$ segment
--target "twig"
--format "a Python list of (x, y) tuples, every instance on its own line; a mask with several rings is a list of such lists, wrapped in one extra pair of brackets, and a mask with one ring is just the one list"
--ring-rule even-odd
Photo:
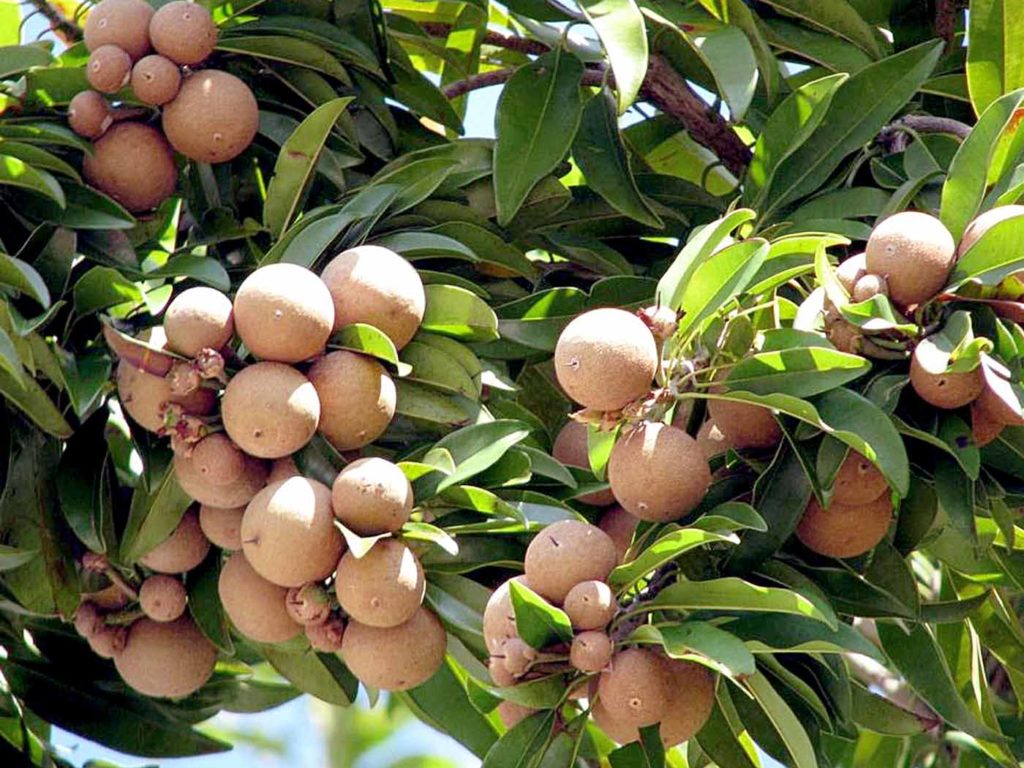
[(876, 139), (876, 143), (883, 147), (888, 154), (894, 154), (905, 150), (909, 141), (909, 137), (914, 134), (946, 134), (955, 136), (962, 140), (966, 139), (971, 130), (971, 126), (955, 119), (942, 117), (918, 115), (907, 115), (894, 121), (881, 130)]
[(62, 11), (45, 0), (27, 0), (28, 4), (48, 19), (52, 30), (59, 35), (68, 44), (79, 41), (83, 38), (83, 29), (64, 15)]
[(637, 594), (621, 611), (625, 617), (612, 633), (612, 641), (617, 642), (624, 640), (645, 622), (645, 617), (643, 613), (630, 614), (638, 607), (644, 603), (651, 600), (674, 581), (678, 567), (673, 561), (658, 568), (652, 575), (646, 587)]
[[(487, 30), (481, 44), (518, 51), (525, 54), (534, 55), (542, 55), (550, 50), (548, 46), (541, 42), (521, 37), (506, 35)], [(434, 22), (421, 22), (420, 26), (430, 37), (447, 37), (452, 28), (449, 24)]]

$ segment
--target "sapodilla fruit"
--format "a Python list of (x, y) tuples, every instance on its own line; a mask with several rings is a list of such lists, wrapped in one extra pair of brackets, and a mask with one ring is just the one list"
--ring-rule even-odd
[(229, 380), (221, 402), (221, 410), (224, 426), (231, 439), (245, 452), (256, 457), (272, 459), (283, 457), (294, 453), (306, 445), (316, 432), (321, 412), (320, 401), (312, 382), (292, 366), (274, 362), (261, 362), (245, 367)]
[(331, 615), (331, 600), (323, 586), (318, 583), (309, 583), (297, 588), (288, 588), (286, 596), (286, 608), (290, 617), (298, 623), (305, 625), (320, 624), (326, 621)]
[(509, 584), (513, 580), (525, 585), (526, 581), (525, 576), (521, 575), (512, 578), (498, 586), (492, 593), (485, 607), (483, 618), (483, 632), (485, 643), (489, 652), (493, 655), (501, 654), (504, 642), (509, 639), (518, 637), (514, 608), (511, 599)]
[(751, 404), (725, 400), (708, 400), (708, 416), (733, 449), (761, 449), (773, 447), (780, 442), (782, 435), (781, 428), (769, 409)]
[(205, 536), (212, 543), (222, 549), (233, 551), (240, 550), (242, 546), (240, 530), (245, 507), (222, 508), (204, 504), (200, 506), (199, 517), (200, 526)]
[[(555, 439), (552, 448), (552, 455), (556, 460), (565, 465), (590, 471), (588, 447), (588, 427), (584, 424), (570, 419), (561, 429)], [(610, 488), (578, 497), (576, 501), (595, 506), (607, 506), (616, 502)]]
[(981, 395), (985, 388), (985, 381), (980, 367), (964, 372), (946, 372), (944, 367), (948, 358), (936, 348), (935, 344), (929, 339), (924, 339), (916, 346), (911, 360), (910, 373), (910, 382), (914, 390), (921, 399), (937, 408), (948, 409), (955, 409), (969, 404)]
[(889, 488), (886, 479), (876, 465), (859, 453), (851, 450), (840, 467), (832, 487), (832, 502), (847, 505), (865, 504), (880, 497)]
[(330, 335), (334, 318), (334, 307), (326, 285), (311, 271), (295, 264), (281, 263), (264, 266), (254, 271), (242, 282), (235, 296), (234, 307), (235, 328), (240, 338), (253, 354), (264, 360), (291, 363), (297, 363), (321, 354)]
[(682, 430), (659, 422), (648, 422), (621, 435), (613, 448), (608, 462), (608, 476), (613, 493), (621, 506), (636, 517), (653, 522), (667, 522), (679, 519), (696, 507), (703, 498), (711, 482), (710, 468), (703, 452), (697, 442)]
[(416, 333), (424, 316), (426, 300), (423, 284), (415, 268), (395, 252), (381, 246), (363, 245), (340, 252), (331, 260), (322, 272), (322, 279), (327, 285), (334, 302), (335, 313), (334, 326), (335, 331), (352, 323), (366, 323), (376, 327), (389, 337), (398, 349), (404, 347)]
[(811, 499), (796, 529), (797, 538), (809, 549), (819, 554), (836, 558), (850, 558), (866, 553), (875, 547), (886, 536), (892, 517), (892, 506), (889, 494), (883, 493), (878, 499), (859, 505), (847, 505), (832, 503), (828, 509), (822, 509), (815, 498)]
[(544, 598), (560, 604), (573, 587), (583, 581), (592, 580), (604, 581), (617, 563), (617, 554), (614, 543), (599, 527), (576, 520), (562, 520), (547, 526), (534, 537), (527, 548), (524, 559), (525, 576), (529, 587)]
[(640, 728), (659, 722), (668, 710), (672, 696), (670, 676), (665, 659), (654, 651), (644, 648), (632, 648), (618, 652), (612, 659), (610, 667), (601, 673), (598, 686), (600, 700), (608, 714), (625, 725)]
[(79, 606), (73, 617), (73, 624), (77, 633), (83, 638), (87, 638), (95, 634), (104, 624), (104, 620), (98, 606), (93, 601), (83, 601)]
[(1024, 426), (1024, 415), (1021, 411), (1021, 403), (1024, 403), (1024, 392), (1019, 385), (1014, 384), (993, 372), (982, 369), (982, 373), (985, 383), (983, 390), (976, 400), (977, 405), (991, 420), (1007, 426)]
[(957, 252), (960, 257), (997, 223), (1019, 216), (1024, 215), (1024, 205), (1011, 204), (993, 208), (981, 214), (969, 223), (961, 239)]
[(342, 649), (345, 626), (343, 619), (335, 614), (324, 621), (317, 623), (305, 624), (304, 631), (311, 647), (317, 652), (326, 653), (336, 653)]
[(272, 461), (270, 473), (267, 480), (267, 485), (293, 477), (301, 474), (291, 456), (286, 456)]
[(607, 626), (614, 616), (618, 607), (614, 594), (608, 584), (603, 581), (587, 580), (577, 584), (570, 589), (563, 602), (563, 609), (576, 629), (595, 630)]
[(382, 365), (372, 358), (343, 350), (331, 352), (317, 360), (308, 370), (308, 377), (315, 387), (321, 403), (320, 433), (338, 450), (353, 450), (369, 444), (385, 432), (395, 414), (397, 395), (395, 384)]
[(971, 416), (972, 436), (977, 447), (982, 447), (995, 441), (1006, 426), (993, 418), (987, 411), (979, 407), (979, 401), (977, 400), (971, 404)]
[(343, 468), (332, 484), (332, 504), (335, 516), (349, 529), (363, 537), (398, 531), (409, 518), (414, 502), (412, 486), (407, 477), (397, 465), (382, 458), (370, 457), (357, 460)]
[(241, 533), (244, 553), (253, 568), (265, 578), (284, 587), (299, 587), (309, 582), (323, 580), (335, 570), (344, 549), (344, 541), (334, 522), (329, 489), (317, 481), (301, 477), (293, 477), (265, 488), (250, 501), (243, 517)]
[(865, 275), (867, 271), (866, 262), (866, 254), (862, 253), (851, 256), (840, 263), (836, 270), (836, 276), (848, 294), (852, 295), (855, 285), (860, 278)]
[(516, 726), (520, 722), (536, 712), (538, 710), (507, 700), (503, 700), (498, 704), (497, 711), (499, 718), (506, 729), (510, 730)]
[(373, 627), (354, 621), (349, 622), (344, 635), (342, 649), (343, 660), (353, 674), (366, 685), (389, 691), (407, 690), (425, 682), (437, 672), (444, 660), (447, 638), (443, 627), (435, 615), (421, 606), (407, 622), (394, 627)]
[(84, 177), (88, 183), (111, 197), (133, 213), (151, 210), (172, 195), (177, 184), (177, 170), (171, 149), (164, 137), (156, 128), (140, 122), (124, 121), (111, 126), (94, 144), (94, 153), (86, 155), (83, 164)]
[(242, 552), (236, 552), (222, 565), (218, 585), (218, 594), (225, 613), (235, 628), (243, 635), (251, 640), (264, 643), (278, 643), (287, 641), (303, 633), (302, 625), (292, 620), (286, 608), (286, 588), (271, 583), (258, 574), (251, 566)]
[(230, 341), (234, 332), (233, 309), (231, 300), (224, 293), (209, 287), (201, 286), (187, 289), (175, 297), (168, 306), (164, 316), (164, 326), (169, 349), (190, 358), (194, 358), (204, 349), (220, 350)]
[(554, 354), (555, 373), (559, 383), (569, 397), (585, 407), (603, 411), (616, 411), (649, 392), (658, 364), (657, 346), (649, 328), (634, 315), (621, 309), (603, 308), (586, 312), (570, 322), (559, 337)]
[(176, 479), (186, 494), (196, 501), (214, 507), (229, 508), (240, 507), (246, 504), (266, 485), (267, 467), (265, 462), (246, 456), (244, 470), (238, 478), (232, 482), (224, 484), (216, 484), (208, 481), (200, 472), (196, 462), (192, 456), (180, 452), (175, 454), (173, 461)]
[(175, 64), (192, 66), (200, 63), (208, 57), (216, 45), (218, 34), (217, 28), (208, 10), (197, 3), (183, 0), (174, 0), (159, 8), (153, 15), (149, 25), (149, 36), (154, 49)]
[(169, 142), (181, 154), (195, 161), (209, 163), (220, 163), (232, 160), (243, 152), (252, 143), (258, 127), (259, 111), (255, 97), (249, 87), (240, 79), (226, 72), (206, 68), (185, 78), (176, 97), (165, 105), (162, 114), (162, 126)]
[(491, 656), (488, 661), (488, 670), (493, 684), (498, 687), (509, 687), (514, 685), (519, 681), (509, 672), (504, 663), (504, 657), (498, 656)]
[(110, 94), (118, 91), (129, 83), (132, 66), (132, 60), (128, 53), (116, 45), (103, 45), (94, 50), (90, 55), (86, 69), (87, 80), (92, 87), (98, 91)]
[(870, 299), (877, 295), (888, 295), (888, 287), (885, 278), (874, 274), (865, 274), (857, 280), (850, 298), (854, 302), (862, 302)]
[(138, 560), (141, 564), (158, 573), (177, 574), (188, 572), (200, 564), (209, 552), (210, 543), (202, 533), (196, 512), (192, 509), (188, 509), (170, 536)]
[(139, 619), (130, 627), (125, 648), (113, 658), (120, 675), (129, 686), (146, 696), (176, 698), (189, 695), (203, 686), (212, 675), (217, 657), (216, 648), (202, 633), (191, 618), (185, 615), (172, 622), (162, 623), (145, 618)]
[(221, 486), (236, 482), (245, 471), (248, 457), (223, 433), (215, 432), (202, 439), (192, 447), (191, 462), (205, 483)]
[(113, 122), (113, 116), (109, 105), (102, 95), (96, 91), (86, 90), (78, 93), (71, 99), (68, 109), (68, 121), (70, 126), (75, 133), (86, 138), (95, 139), (103, 135)]
[(890, 216), (882, 221), (873, 229), (866, 246), (866, 271), (884, 277), (887, 282), (890, 296), (897, 305), (904, 306), (919, 304), (930, 299), (944, 287), (956, 258), (956, 245), (950, 232), (937, 218), (923, 212), (905, 211)]
[(180, 617), (185, 611), (187, 600), (187, 593), (184, 585), (180, 579), (166, 574), (157, 574), (147, 578), (141, 585), (139, 591), (139, 602), (142, 610), (148, 618), (158, 622), (166, 622), (173, 621)]
[(186, 412), (199, 415), (210, 413), (216, 407), (216, 394), (210, 389), (200, 387), (187, 395), (172, 394), (169, 380), (137, 369), (128, 360), (121, 360), (118, 364), (116, 378), (119, 400), (126, 413), (146, 430), (155, 433), (160, 433), (164, 427), (164, 412), (167, 405), (173, 403), (181, 405)]
[(147, 105), (160, 106), (172, 100), (179, 92), (181, 81), (181, 73), (178, 66), (164, 56), (154, 54), (143, 57), (133, 66), (130, 77), (130, 84), (133, 92), (138, 100)]
[(102, 0), (88, 14), (83, 32), (84, 41), (87, 49), (91, 52), (104, 45), (112, 44), (120, 47), (135, 61), (150, 51), (149, 25), (154, 13), (152, 6), (142, 0)]
[(127, 642), (128, 632), (126, 627), (101, 624), (93, 634), (86, 638), (92, 651), (102, 658), (107, 659), (112, 659), (123, 651)]
[(510, 638), (504, 642), (502, 647), (503, 661), (505, 668), (515, 679), (525, 675), (532, 663), (537, 659), (537, 651), (519, 638)]
[(612, 540), (616, 550), (617, 558), (617, 563), (621, 564), (625, 559), (634, 537), (639, 520), (616, 504), (604, 511), (598, 523), (598, 527), (606, 533)]
[(713, 458), (727, 452), (732, 447), (729, 439), (725, 436), (712, 419), (708, 419), (700, 427), (695, 439), (705, 457), (709, 461)]
[(342, 609), (353, 619), (365, 625), (377, 627), (394, 627), (407, 621), (422, 604), (425, 592), (424, 570), (413, 552), (401, 540), (386, 538), (377, 541), (361, 558), (356, 558), (352, 552), (347, 552), (337, 564), (335, 591)]
[(574, 637), (570, 647), (570, 664), (579, 671), (586, 673), (594, 673), (599, 672), (608, 666), (612, 658), (613, 650), (613, 644), (611, 638), (603, 631), (583, 631)]

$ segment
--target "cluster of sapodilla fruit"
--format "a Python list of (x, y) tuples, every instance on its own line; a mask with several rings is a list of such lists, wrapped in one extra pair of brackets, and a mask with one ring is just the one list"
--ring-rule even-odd
[[(75, 132), (94, 141), (93, 153), (85, 158), (83, 171), (88, 183), (118, 201), (131, 212), (150, 211), (174, 193), (178, 178), (174, 150), (195, 161), (216, 164), (234, 159), (252, 143), (258, 127), (258, 105), (250, 88), (235, 75), (216, 69), (194, 69), (208, 58), (217, 43), (218, 29), (209, 12), (199, 4), (185, 0), (173, 0), (155, 11), (145, 0), (103, 0), (90, 11), (84, 27), (84, 42), (90, 53), (85, 73), (93, 90), (79, 92), (69, 103), (68, 122)], [(119, 114), (102, 94), (115, 94), (128, 85), (138, 102), (161, 110), (160, 127), (135, 119), (117, 120)]]
[[(339, 451), (357, 451), (381, 437), (395, 414), (396, 392), (392, 379), (378, 360), (349, 350), (326, 350), (331, 333), (355, 322), (377, 326), (400, 350), (418, 330), (425, 310), (425, 291), (416, 270), (397, 253), (367, 244), (335, 255), (320, 275), (295, 264), (273, 264), (256, 269), (240, 284), (233, 301), (216, 289), (195, 286), (180, 293), (167, 305), (162, 324), (141, 337), (147, 345), (142, 358), (122, 353), (116, 376), (121, 407), (144, 429), (171, 437), (177, 483), (196, 502), (170, 536), (140, 559), (142, 578), (137, 597), (143, 617), (124, 627), (94, 601), (84, 601), (74, 621), (99, 654), (112, 658), (126, 683), (150, 696), (179, 697), (198, 689), (212, 674), (217, 651), (190, 618), (182, 575), (205, 561), (212, 543), (228, 553), (220, 570), (219, 595), (226, 615), (240, 634), (259, 643), (282, 643), (305, 633), (311, 646), (321, 652), (341, 652), (348, 667), (364, 684), (397, 691), (425, 682), (443, 662), (447, 636), (438, 618), (422, 605), (426, 586), (420, 561), (399, 535), (414, 506), (412, 486), (400, 468), (384, 458), (354, 455), (329, 487), (300, 473), (293, 458), (318, 432)], [(380, 537), (361, 558), (346, 548), (340, 525), (362, 537)], [(166, 375), (154, 375), (138, 361), (171, 353), (175, 361)], [(258, 360), (240, 368), (235, 337)]]

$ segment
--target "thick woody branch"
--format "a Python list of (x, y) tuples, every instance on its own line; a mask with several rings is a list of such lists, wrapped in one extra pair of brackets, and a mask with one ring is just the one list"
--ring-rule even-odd
[(924, 115), (906, 115), (889, 124), (879, 134), (876, 140), (889, 154), (901, 152), (906, 149), (910, 137), (914, 134), (945, 134), (955, 136), (961, 140), (966, 139), (971, 130), (971, 126), (955, 119)]
[(30, 5), (50, 22), (51, 29), (69, 44), (79, 41), (83, 38), (83, 29), (64, 15), (62, 11), (45, 0), (26, 0)]
[[(683, 77), (662, 57), (656, 54), (650, 58), (647, 72), (639, 96), (681, 123), (696, 141), (714, 152), (732, 173), (741, 176), (751, 159), (751, 151), (733, 130), (729, 122), (696, 94)], [(474, 90), (504, 83), (514, 74), (514, 67), (474, 75), (449, 85), (443, 91), (447, 98), (454, 99)], [(483, 42), (539, 56), (550, 49), (540, 42), (488, 32)], [(603, 68), (589, 68), (585, 72), (581, 83), (586, 86), (597, 86), (612, 79)], [(450, 25), (436, 23), (423, 23), (422, 28), (431, 36), (446, 36), (450, 30)]]

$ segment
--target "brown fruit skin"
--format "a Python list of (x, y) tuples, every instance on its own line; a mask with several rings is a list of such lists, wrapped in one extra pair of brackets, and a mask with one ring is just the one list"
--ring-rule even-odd
[(257, 102), (251, 90), (242, 80), (226, 72), (208, 69), (194, 73), (184, 80), (176, 97), (165, 105), (162, 114), (162, 126), (170, 144), (185, 157), (199, 162), (220, 163), (232, 160), (249, 147), (255, 137), (259, 119)]
[(395, 252), (379, 246), (363, 245), (343, 251), (333, 258), (323, 270), (322, 278), (327, 285), (333, 299), (335, 308), (334, 331), (354, 323), (365, 323), (375, 326), (389, 337), (398, 349), (403, 348), (417, 332), (424, 316), (426, 300), (423, 284), (415, 268)]
[(993, 418), (987, 411), (979, 406), (980, 398), (971, 404), (971, 415), (972, 435), (976, 446), (983, 447), (995, 441), (1006, 426)]
[(343, 645), (343, 640), (345, 625), (343, 619), (339, 616), (332, 616), (325, 621), (318, 623), (306, 624), (304, 630), (312, 648), (317, 652), (326, 653), (336, 653), (340, 651)]
[(312, 582), (297, 588), (293, 587), (287, 590), (285, 605), (288, 613), (292, 620), (303, 625), (318, 624), (324, 623), (331, 615), (331, 600), (323, 586)]
[(547, 526), (533, 538), (526, 551), (524, 559), (525, 575), (530, 588), (546, 599), (561, 604), (571, 589), (580, 582), (590, 580), (604, 581), (617, 563), (617, 554), (614, 543), (600, 528), (578, 520), (563, 520)]
[(234, 332), (233, 307), (230, 299), (224, 293), (209, 287), (201, 286), (188, 289), (177, 295), (168, 306), (164, 318), (164, 326), (170, 350), (189, 357), (195, 357), (204, 349), (220, 350), (230, 341)]
[(217, 42), (218, 30), (208, 10), (197, 3), (175, 0), (157, 9), (149, 24), (149, 36), (154, 49), (172, 62), (181, 65), (196, 65), (205, 60), (213, 50)]
[(152, 7), (142, 0), (103, 0), (90, 11), (84, 26), (83, 35), (86, 48), (91, 52), (104, 45), (111, 44), (119, 46), (135, 61), (150, 51), (149, 25), (154, 12)]
[(408, 621), (423, 602), (425, 591), (425, 581), (422, 566), (411, 550), (398, 539), (385, 538), (376, 542), (368, 552), (358, 559), (350, 551), (343, 556), (337, 566), (335, 589), (338, 600), (344, 611), (355, 620), (365, 625), (377, 627), (393, 627)]
[(483, 634), (488, 651), (493, 655), (501, 655), (504, 642), (509, 639), (518, 637), (514, 611), (509, 588), (509, 582), (514, 581), (526, 585), (526, 576), (519, 575), (503, 583), (493, 591), (486, 605), (483, 617)]
[(576, 584), (567, 594), (563, 603), (563, 608), (575, 628), (585, 630), (599, 629), (607, 626), (617, 612), (618, 604), (611, 589), (604, 581), (588, 580)]
[(251, 566), (242, 552), (236, 552), (222, 565), (218, 585), (218, 594), (226, 615), (240, 633), (251, 640), (264, 643), (282, 643), (303, 633), (303, 627), (290, 617), (285, 604), (287, 590), (264, 579)]
[(647, 326), (633, 314), (620, 309), (602, 308), (584, 313), (569, 323), (558, 339), (554, 356), (555, 373), (559, 383), (570, 398), (585, 407), (603, 411), (616, 411), (649, 392), (658, 364), (658, 352), (654, 338)]
[(1002, 221), (1024, 215), (1024, 205), (1012, 204), (993, 208), (979, 215), (968, 224), (961, 239), (957, 252), (960, 257), (971, 247), (987, 232), (996, 224)]
[(142, 610), (148, 618), (158, 622), (168, 622), (176, 620), (185, 612), (187, 600), (187, 593), (184, 585), (180, 579), (164, 574), (158, 574), (149, 577), (143, 582), (139, 590), (139, 602)]
[[(566, 466), (575, 467), (590, 471), (588, 448), (588, 429), (586, 425), (570, 419), (561, 429), (555, 439), (552, 448), (552, 456), (558, 461)], [(607, 489), (577, 497), (576, 501), (593, 506), (608, 506), (616, 502), (610, 489)]]
[(116, 377), (119, 399), (126, 413), (146, 430), (155, 433), (160, 433), (164, 426), (162, 410), (168, 403), (175, 403), (183, 406), (186, 412), (201, 415), (210, 413), (216, 406), (216, 395), (211, 389), (200, 388), (185, 396), (176, 395), (171, 392), (169, 380), (141, 371), (125, 360), (121, 360), (118, 365)]
[(88, 139), (96, 139), (103, 135), (113, 122), (113, 117), (109, 106), (103, 96), (95, 91), (88, 90), (77, 93), (71, 100), (68, 109), (68, 121), (70, 126), (75, 133)]
[(99, 92), (110, 94), (115, 93), (128, 84), (132, 67), (132, 60), (128, 53), (116, 45), (102, 45), (93, 51), (88, 60), (86, 71), (87, 79), (90, 85)]
[(863, 252), (848, 258), (839, 265), (836, 270), (836, 276), (848, 294), (852, 294), (857, 281), (866, 273), (866, 256)]
[(130, 79), (131, 88), (137, 99), (144, 104), (156, 106), (162, 105), (172, 100), (180, 90), (181, 78), (180, 69), (171, 61), (162, 55), (148, 55), (139, 60), (132, 69)]
[(414, 505), (413, 489), (407, 477), (397, 465), (382, 458), (372, 457), (357, 460), (343, 468), (332, 485), (332, 504), (335, 516), (349, 529), (362, 536), (371, 536), (400, 530), (403, 524), (408, 521)]
[(282, 480), (301, 475), (291, 455), (272, 461), (270, 473), (267, 480), (268, 485)]
[(212, 675), (217, 657), (216, 648), (202, 633), (189, 616), (183, 616), (173, 622), (161, 623), (145, 618), (137, 620), (129, 630), (126, 646), (114, 659), (119, 674), (130, 687), (147, 696), (173, 698), (186, 696), (201, 688)]
[(648, 422), (620, 437), (612, 450), (608, 465), (608, 476), (613, 493), (621, 506), (636, 518), (653, 522), (667, 522), (679, 519), (696, 507), (703, 498), (711, 482), (711, 472), (704, 454), (696, 441), (682, 430), (659, 422)]
[(536, 712), (538, 710), (528, 707), (507, 700), (503, 700), (497, 707), (499, 718), (506, 729), (511, 730), (520, 722)]
[(137, 561), (157, 573), (178, 574), (190, 571), (203, 561), (209, 551), (210, 543), (202, 533), (195, 510), (188, 509), (171, 535)]
[(200, 506), (199, 518), (200, 526), (205, 536), (215, 545), (225, 550), (234, 551), (240, 550), (242, 546), (240, 530), (245, 507), (222, 508), (204, 504)]
[(82, 637), (87, 639), (92, 636), (104, 626), (104, 620), (97, 605), (90, 601), (83, 601), (79, 606), (73, 617), (73, 622), (76, 632)]
[(781, 429), (770, 410), (752, 404), (723, 400), (708, 400), (709, 419), (713, 422), (733, 449), (763, 449), (776, 446), (780, 442), (782, 435)]
[(504, 658), (499, 656), (492, 656), (488, 661), (488, 669), (491, 679), (495, 686), (500, 687), (509, 687), (517, 684), (517, 679), (509, 672), (504, 663)]
[(698, 445), (708, 461), (715, 457), (725, 453), (732, 447), (731, 442), (721, 431), (713, 420), (709, 419), (702, 424), (695, 438)]
[(905, 211), (890, 216), (874, 227), (866, 246), (866, 269), (870, 273), (882, 276), (887, 280), (890, 296), (897, 305), (904, 306), (919, 304), (935, 296), (945, 285), (956, 258), (956, 245), (950, 232), (937, 218), (921, 212)]
[(1019, 388), (1015, 388), (1011, 383), (993, 373), (986, 377), (983, 370), (982, 375), (985, 382), (985, 386), (975, 402), (978, 408), (984, 412), (988, 419), (1005, 426), (1024, 426), (1024, 415), (1010, 404), (1015, 401), (1019, 403), (1023, 399)]
[(164, 137), (156, 128), (139, 122), (123, 121), (112, 126), (94, 143), (94, 154), (86, 155), (83, 164), (84, 179), (91, 185), (110, 196), (132, 213), (148, 211), (156, 207), (173, 194), (177, 185), (177, 170), (171, 149)]
[(191, 461), (205, 482), (220, 486), (236, 482), (246, 470), (247, 456), (223, 433), (213, 433), (202, 439), (192, 447)]
[(395, 414), (397, 395), (395, 384), (382, 365), (371, 358), (344, 350), (331, 352), (316, 361), (309, 369), (308, 375), (321, 400), (321, 417), (319, 427), (321, 433), (337, 450), (354, 450), (372, 442), (385, 432)]
[(525, 675), (532, 663), (537, 659), (537, 651), (519, 638), (509, 638), (502, 644), (503, 661), (504, 667), (515, 679)]
[(245, 367), (229, 380), (221, 402), (221, 410), (224, 426), (231, 439), (246, 453), (260, 458), (275, 459), (295, 453), (308, 443), (316, 431), (321, 412), (320, 400), (312, 383), (297, 370), (285, 364), (273, 362), (261, 362)]
[(606, 668), (612, 659), (613, 645), (611, 638), (603, 631), (584, 631), (575, 636), (570, 647), (570, 662), (573, 667), (584, 673), (596, 673)]
[(294, 264), (281, 263), (261, 267), (250, 274), (241, 284), (236, 294), (234, 304), (234, 323), (239, 337), (252, 353), (263, 360), (290, 363), (300, 362), (321, 354), (331, 332), (334, 316), (334, 308), (326, 285), (311, 271)]
[(847, 505), (866, 504), (880, 497), (888, 488), (887, 480), (877, 466), (860, 454), (851, 450), (838, 471), (833, 486), (832, 502)]
[(653, 651), (643, 648), (634, 648), (621, 651), (613, 657), (610, 667), (601, 673), (598, 686), (600, 700), (608, 714), (625, 725), (640, 728), (659, 722), (668, 710), (671, 699), (668, 669), (663, 657)]
[(344, 539), (334, 523), (329, 489), (317, 481), (301, 477), (294, 477), (267, 487), (257, 494), (249, 504), (243, 517), (241, 533), (244, 553), (255, 570), (268, 580), (283, 587), (298, 587), (313, 581), (322, 581), (335, 570), (344, 549)]
[(930, 342), (926, 340), (918, 345), (911, 360), (910, 375), (910, 382), (914, 390), (921, 399), (937, 408), (954, 409), (967, 405), (981, 395), (985, 387), (984, 379), (980, 367), (968, 372), (934, 374), (927, 370), (921, 363), (920, 354), (921, 348)]
[(852, 302), (862, 302), (872, 298), (877, 295), (888, 295), (888, 287), (885, 278), (874, 274), (865, 274), (859, 278), (851, 295)]
[(435, 615), (421, 606), (408, 621), (395, 627), (371, 627), (355, 621), (350, 622), (343, 637), (342, 655), (345, 663), (356, 677), (366, 685), (389, 691), (407, 690), (425, 682), (433, 676), (443, 664), (447, 639), (445, 630)]
[(624, 562), (629, 549), (632, 543), (639, 520), (620, 506), (616, 505), (607, 509), (602, 515), (597, 526), (611, 538), (616, 549), (618, 565)]
[(267, 470), (266, 463), (246, 456), (245, 470), (237, 480), (227, 484), (219, 485), (208, 482), (200, 473), (194, 458), (178, 452), (174, 457), (174, 468), (177, 481), (186, 494), (199, 503), (222, 508), (232, 508), (244, 506), (266, 485)]
[(90, 648), (100, 657), (106, 659), (112, 659), (123, 651), (127, 642), (128, 632), (126, 627), (120, 626), (109, 626), (104, 624), (97, 627), (96, 631), (87, 638)]
[(871, 550), (884, 538), (889, 528), (892, 516), (892, 504), (888, 494), (884, 494), (877, 499), (863, 505), (845, 505), (834, 503), (826, 510), (822, 509), (815, 498), (811, 499), (796, 529), (796, 535), (807, 548), (819, 554), (837, 558), (848, 558), (858, 556)]

